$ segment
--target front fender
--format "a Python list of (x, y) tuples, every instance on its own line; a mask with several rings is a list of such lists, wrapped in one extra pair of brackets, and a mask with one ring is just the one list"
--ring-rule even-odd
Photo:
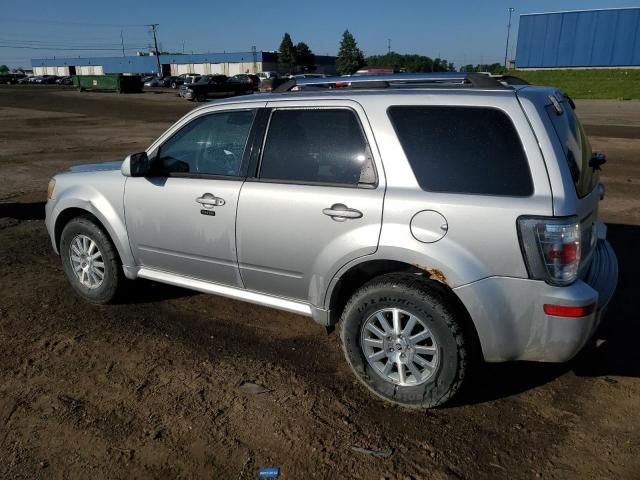
[(52, 203), (47, 205), (47, 226), (56, 250), (58, 250), (57, 240), (55, 237), (56, 227), (61, 214), (68, 209), (81, 209), (95, 216), (105, 229), (114, 243), (124, 267), (132, 267), (136, 264), (131, 250), (124, 220), (124, 211), (122, 189), (119, 194), (107, 196), (91, 185), (73, 185), (57, 193), (55, 199), (48, 201)]

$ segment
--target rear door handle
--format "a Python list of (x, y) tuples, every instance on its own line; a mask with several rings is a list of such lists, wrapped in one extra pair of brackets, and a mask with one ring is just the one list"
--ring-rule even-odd
[(329, 208), (322, 209), (324, 214), (331, 217), (335, 221), (343, 222), (348, 219), (352, 219), (361, 218), (363, 215), (361, 211), (354, 209), (349, 208), (345, 205), (340, 203), (336, 203)]
[(225, 200), (210, 193), (205, 193), (200, 197), (196, 198), (196, 202), (202, 205), (207, 206), (221, 206), (225, 205)]

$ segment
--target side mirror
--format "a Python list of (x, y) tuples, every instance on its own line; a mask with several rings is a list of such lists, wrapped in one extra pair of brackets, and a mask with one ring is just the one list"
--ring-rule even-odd
[(128, 155), (124, 160), (121, 167), (121, 171), (124, 176), (133, 177), (145, 177), (149, 175), (151, 168), (150, 162), (146, 152), (137, 153)]

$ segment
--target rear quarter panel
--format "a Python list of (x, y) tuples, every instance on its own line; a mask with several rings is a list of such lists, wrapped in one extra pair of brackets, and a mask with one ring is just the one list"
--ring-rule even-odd
[[(419, 94), (397, 94), (392, 99), (372, 96), (362, 100), (375, 135), (383, 162), (387, 181), (382, 228), (378, 250), (374, 256), (378, 258), (397, 260), (414, 264), (422, 268), (439, 270), (447, 284), (453, 288), (495, 275), (527, 278), (527, 272), (520, 249), (516, 221), (520, 215), (552, 215), (552, 195), (546, 168), (538, 143), (529, 123), (513, 92), (451, 92), (435, 91)], [(510, 197), (426, 192), (422, 190), (417, 182), (387, 113), (387, 108), (392, 105), (430, 105), (483, 106), (500, 109), (510, 117), (517, 130), (528, 161), (535, 192), (529, 197)], [(448, 223), (448, 231), (442, 239), (434, 243), (421, 243), (414, 238), (410, 230), (410, 223), (413, 216), (421, 210), (435, 210), (444, 216)], [(483, 173), (480, 165), (478, 175)]]

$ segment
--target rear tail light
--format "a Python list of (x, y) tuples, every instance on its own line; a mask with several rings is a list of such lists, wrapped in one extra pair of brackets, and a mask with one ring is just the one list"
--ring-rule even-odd
[(581, 227), (577, 217), (558, 218), (548, 217), (522, 217), (517, 220), (522, 251), (530, 277), (536, 279), (543, 280), (550, 284), (562, 286), (570, 284), (577, 280), (581, 256)]

